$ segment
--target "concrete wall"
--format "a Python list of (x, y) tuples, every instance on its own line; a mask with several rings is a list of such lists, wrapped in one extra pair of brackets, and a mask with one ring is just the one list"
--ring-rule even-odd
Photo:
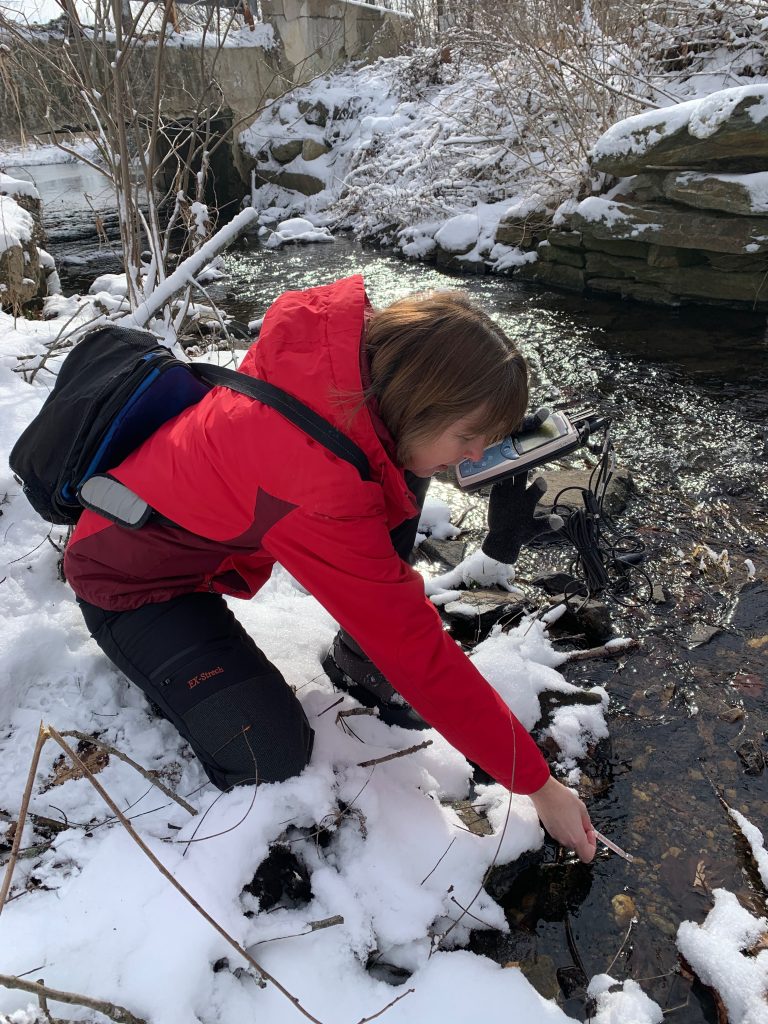
[[(265, 20), (274, 26), (277, 45), (268, 50), (261, 47), (228, 46), (221, 49), (171, 46), (163, 50), (162, 112), (166, 117), (191, 118), (206, 104), (223, 110), (244, 127), (268, 99), (352, 59), (373, 59), (396, 54), (410, 20), (398, 13), (347, 0), (262, 0), (261, 6)], [(72, 83), (63, 75), (58, 78), (52, 69), (63, 64), (59, 55), (64, 45), (64, 38), (49, 34), (39, 41), (44, 57), (32, 60), (14, 45), (13, 61), (4, 61), (4, 71), (11, 75), (12, 89), (0, 89), (0, 140), (17, 142), (24, 135), (30, 136), (78, 126), (88, 119)], [(150, 110), (158, 49), (149, 43), (132, 56), (129, 82), (132, 101), (139, 110)]]

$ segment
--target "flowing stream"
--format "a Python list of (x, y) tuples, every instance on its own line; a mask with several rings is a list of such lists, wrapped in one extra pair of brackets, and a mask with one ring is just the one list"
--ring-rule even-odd
[[(244, 243), (223, 258), (228, 277), (209, 289), (222, 306), (242, 323), (257, 319), (280, 291), (304, 288), (353, 273), (364, 274), (373, 304), (382, 305), (407, 292), (430, 287), (464, 287), (517, 341), (532, 367), (534, 403), (590, 405), (609, 415), (619, 465), (629, 471), (638, 490), (620, 518), (621, 528), (642, 538), (647, 550), (645, 568), (656, 587), (654, 602), (626, 607), (609, 601), (613, 634), (640, 639), (640, 649), (622, 658), (576, 662), (563, 668), (567, 679), (583, 685), (603, 684), (610, 694), (609, 739), (599, 744), (583, 767), (582, 787), (597, 827), (635, 855), (634, 864), (602, 852), (593, 868), (563, 858), (551, 847), (496, 872), (490, 884), (511, 922), (508, 935), (476, 931), (472, 946), (502, 963), (519, 962), (534, 984), (579, 1020), (589, 1015), (583, 979), (608, 970), (617, 978), (632, 977), (679, 1024), (718, 1021), (712, 995), (679, 966), (674, 933), (683, 919), (703, 920), (712, 904), (712, 889), (730, 888), (753, 913), (765, 914), (765, 889), (717, 794), (761, 828), (768, 819), (766, 681), (768, 677), (768, 360), (765, 316), (706, 307), (672, 310), (546, 292), (502, 277), (455, 277), (340, 238), (335, 243), (275, 251)], [(66, 286), (79, 286), (105, 269), (106, 248), (83, 228), (94, 221), (87, 204), (76, 204), (66, 174), (84, 173), (72, 164), (28, 169), (43, 195), (55, 255)], [(518, 580), (529, 581), (542, 570), (565, 569), (572, 555), (560, 545), (525, 552), (518, 565)], [(466, 501), (444, 480), (435, 490), (459, 510)], [(49, 194), (67, 198), (49, 215)], [(530, 597), (543, 605), (544, 592), (531, 587)], [(562, 649), (579, 645), (577, 640), (557, 640)]]

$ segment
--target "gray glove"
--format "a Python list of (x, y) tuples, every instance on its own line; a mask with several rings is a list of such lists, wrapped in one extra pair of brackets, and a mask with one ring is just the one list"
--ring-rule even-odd
[[(488, 533), (482, 545), (483, 552), (493, 559), (511, 565), (517, 560), (521, 547), (543, 533), (561, 528), (564, 522), (560, 516), (552, 514), (535, 514), (536, 506), (548, 487), (542, 476), (535, 478), (531, 486), (527, 486), (527, 473), (520, 474), (493, 485), (489, 501), (488, 514)], [(518, 434), (537, 429), (550, 413), (543, 408), (525, 417)]]

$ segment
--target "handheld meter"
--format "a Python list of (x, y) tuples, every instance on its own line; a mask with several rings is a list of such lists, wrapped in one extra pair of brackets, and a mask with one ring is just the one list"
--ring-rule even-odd
[(474, 461), (467, 459), (457, 465), (456, 472), (458, 483), (464, 490), (470, 490), (526, 472), (534, 467), (562, 457), (584, 444), (593, 431), (605, 425), (605, 419), (590, 412), (582, 413), (572, 418), (560, 411), (549, 414), (536, 430), (508, 436), (485, 450), (480, 460)]

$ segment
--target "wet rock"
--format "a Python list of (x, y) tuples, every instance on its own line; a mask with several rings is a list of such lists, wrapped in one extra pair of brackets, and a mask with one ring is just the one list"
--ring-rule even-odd
[(762, 773), (765, 765), (765, 759), (762, 751), (753, 740), (747, 739), (735, 750), (743, 766), (745, 773), (749, 775), (758, 775)]
[[(541, 473), (547, 485), (547, 490), (536, 508), (541, 511), (549, 511), (560, 493), (568, 489), (569, 493), (564, 493), (560, 500), (563, 504), (578, 506), (580, 499), (574, 488), (579, 490), (588, 488), (592, 469), (557, 469), (545, 471)], [(616, 516), (625, 510), (631, 497), (637, 490), (631, 475), (627, 470), (617, 468), (607, 487), (604, 502), (604, 511), (611, 516)], [(553, 534), (555, 540), (558, 534)]]
[(720, 632), (720, 627), (701, 623), (694, 627), (688, 641), (690, 646), (693, 648), (707, 644), (715, 636)]
[[(537, 577), (531, 581), (531, 585), (539, 587), (547, 593), (551, 595), (561, 595), (567, 591), (570, 594), (581, 591), (586, 597), (586, 590), (585, 585), (569, 574), (562, 572), (555, 572)], [(573, 588), (579, 588), (576, 592)]]
[(532, 986), (546, 999), (552, 999), (556, 997), (561, 989), (558, 979), (558, 973), (555, 968), (554, 962), (550, 956), (539, 955), (533, 960), (526, 960), (519, 964), (520, 970)]
[(612, 631), (610, 611), (607, 605), (597, 599), (591, 598), (586, 600), (582, 597), (574, 597), (566, 599), (564, 595), (557, 595), (553, 600), (554, 604), (566, 602), (566, 611), (559, 620), (560, 626), (572, 632), (583, 632), (589, 642), (597, 644), (603, 642), (610, 637)]
[(440, 562), (450, 568), (455, 568), (463, 561), (466, 551), (466, 542), (459, 540), (438, 540), (429, 536), (423, 541), (418, 550), (420, 554), (435, 562)]
[(623, 928), (627, 927), (632, 919), (636, 916), (637, 910), (634, 900), (627, 893), (619, 893), (614, 896), (611, 901), (614, 919), (619, 926)]
[(655, 584), (652, 590), (652, 598), (651, 596), (652, 603), (658, 605), (667, 603), (671, 600), (671, 596), (668, 590), (663, 585)]
[(488, 271), (488, 267), (483, 258), (473, 258), (454, 254), (438, 247), (435, 254), (436, 265), (442, 269), (459, 273), (473, 275), (485, 275)]
[(584, 254), (568, 247), (557, 246), (549, 239), (539, 244), (537, 251), (540, 260), (581, 268), (585, 267), (585, 259)]
[(515, 269), (515, 277), (524, 280), (570, 291), (582, 292), (585, 287), (585, 274), (583, 269), (553, 262), (538, 261), (534, 263), (527, 263)]
[(723, 721), (729, 724), (734, 724), (742, 720), (745, 716), (744, 709), (739, 707), (726, 707), (723, 711), (719, 713), (718, 718)]
[(458, 639), (464, 638), (469, 641), (475, 641), (486, 634), (498, 622), (503, 619), (512, 621), (522, 616), (526, 608), (525, 602), (513, 599), (507, 591), (488, 589), (470, 589), (462, 593), (461, 599), (444, 606), (443, 611), (451, 625), (453, 635)]

